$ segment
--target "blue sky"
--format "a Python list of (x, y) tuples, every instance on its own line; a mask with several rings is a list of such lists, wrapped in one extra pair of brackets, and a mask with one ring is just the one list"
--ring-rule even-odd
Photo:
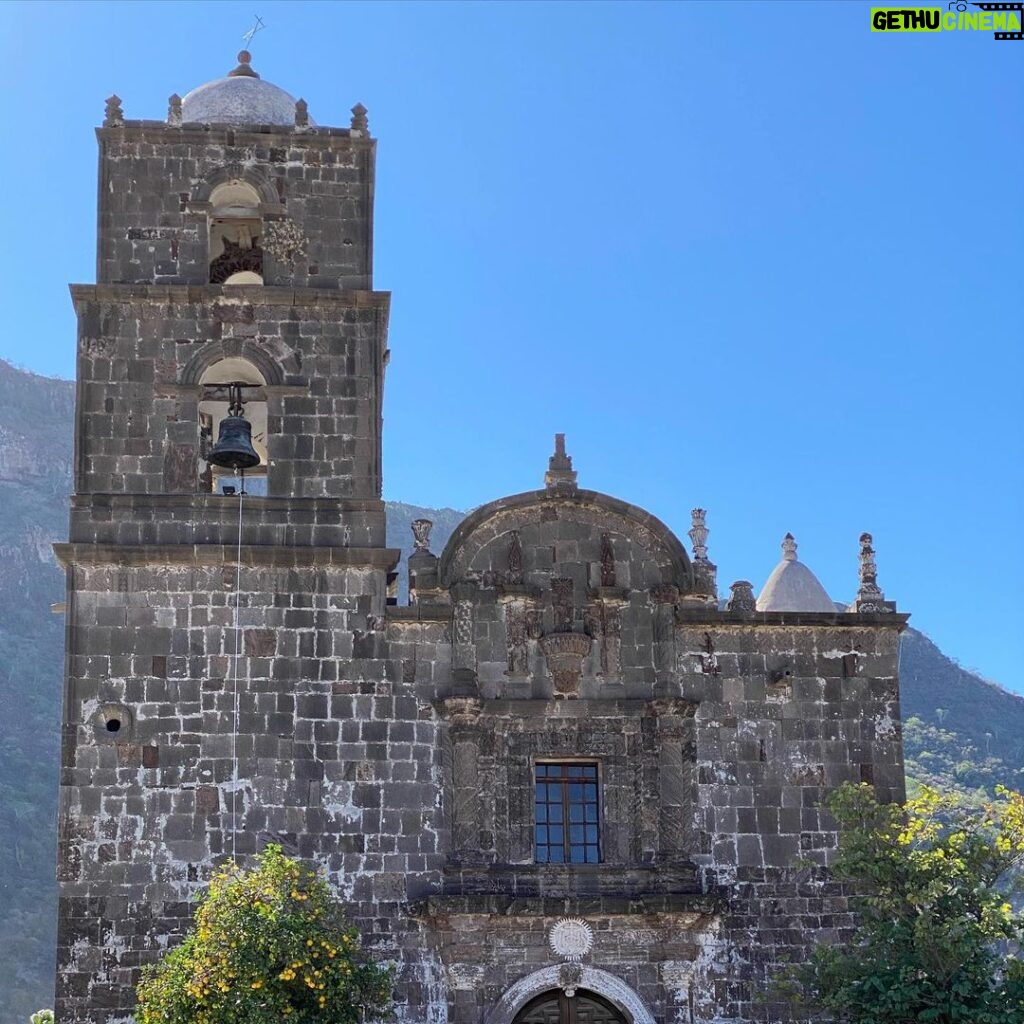
[(849, 600), (856, 588), (857, 536), (874, 532), (882, 587), (946, 652), (1008, 687), (1024, 692), (1020, 593), (1024, 573), (1021, 285), (1024, 280), (1023, 43), (995, 43), (989, 33), (887, 34), (869, 32), (869, 2), (810, 3), (765, 1), (673, 4), (7, 3), (0, 6), (2, 126), (8, 140), (1, 202), (7, 242), (0, 250), (6, 321), (0, 355), (39, 373), (73, 377), (75, 328), (66, 282), (94, 280), (96, 138), (105, 98), (116, 90), (128, 117), (163, 118), (169, 96), (226, 73), (256, 12), (268, 26), (253, 42), (254, 66), (264, 77), (305, 98), (319, 123), (345, 125), (356, 100), (366, 104), (378, 149), (375, 286), (394, 292), (385, 414), (385, 497), (462, 509), (539, 485), (555, 431), (565, 432), (582, 484), (643, 505), (685, 535), (692, 506), (705, 506), (722, 590), (735, 578), (764, 583), (787, 529), (834, 598)]

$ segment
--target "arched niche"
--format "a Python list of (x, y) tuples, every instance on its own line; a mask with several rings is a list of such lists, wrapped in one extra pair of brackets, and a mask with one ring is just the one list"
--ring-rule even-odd
[[(507, 990), (498, 1003), (485, 1017), (485, 1024), (512, 1024), (523, 1009), (545, 993), (587, 991), (595, 993), (610, 1004), (623, 1015), (627, 1024), (655, 1024), (655, 1019), (638, 994), (621, 979), (607, 972), (591, 966), (562, 964), (546, 967), (522, 978)], [(571, 984), (566, 980), (571, 977)]]
[(267, 382), (259, 368), (247, 359), (239, 356), (228, 356), (208, 364), (199, 375), (200, 399), (198, 407), (199, 431), (197, 481), (199, 492), (222, 494), (240, 493), (244, 481), (233, 472), (210, 464), (206, 457), (219, 438), (222, 420), (229, 415), (227, 384), (243, 384), (244, 414), (251, 426), (252, 445), (260, 457), (260, 464), (245, 472), (244, 489), (249, 494), (266, 494), (268, 457), (267, 444), (268, 410), (264, 389)]

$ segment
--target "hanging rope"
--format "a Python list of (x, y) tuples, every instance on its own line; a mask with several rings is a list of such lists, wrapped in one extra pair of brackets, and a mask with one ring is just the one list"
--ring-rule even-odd
[(238, 827), (238, 804), (239, 770), (237, 748), (239, 725), (239, 664), (241, 653), (240, 607), (241, 596), (240, 589), (242, 542), (242, 516), (244, 491), (244, 470), (242, 476), (238, 499), (238, 518), (234, 613), (234, 648), (233, 671), (231, 756), (232, 760), (232, 810), (231, 833), (231, 852), (232, 862), (237, 865), (236, 842)]

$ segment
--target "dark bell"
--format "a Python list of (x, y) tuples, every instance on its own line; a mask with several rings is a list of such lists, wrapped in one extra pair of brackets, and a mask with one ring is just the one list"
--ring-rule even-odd
[(230, 415), (221, 420), (218, 441), (206, 457), (207, 463), (234, 470), (244, 470), (259, 465), (261, 460), (251, 443), (251, 423), (240, 415)]

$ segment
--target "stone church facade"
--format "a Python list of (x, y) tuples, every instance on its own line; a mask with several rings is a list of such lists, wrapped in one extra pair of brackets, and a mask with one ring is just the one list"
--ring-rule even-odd
[[(846, 892), (827, 876), (836, 827), (820, 807), (827, 790), (847, 780), (870, 782), (885, 801), (904, 798), (897, 665), (899, 633), (906, 621), (877, 589), (870, 536), (861, 537), (860, 593), (849, 611), (837, 612), (787, 538), (784, 558), (758, 600), (743, 580), (720, 602), (703, 510), (694, 510), (690, 551), (651, 513), (580, 486), (560, 436), (540, 488), (479, 507), (435, 554), (427, 521), (416, 521), (407, 606), (396, 601), (399, 551), (388, 546), (381, 492), (381, 427), (390, 295), (372, 288), (374, 142), (359, 104), (347, 129), (315, 126), (304, 103), (258, 77), (244, 52), (234, 72), (170, 102), (166, 121), (127, 120), (113, 96), (101, 129), (97, 284), (71, 287), (79, 324), (75, 475), (68, 542), (56, 548), (67, 573), (67, 635), (58, 870), (61, 885), (56, 1013), (60, 1024), (129, 1022), (138, 972), (188, 926), (194, 897), (219, 862), (247, 858), (272, 841), (324, 868), (375, 955), (397, 962), (397, 1017), (412, 1024), (659, 1024), (796, 1020), (790, 1007), (770, 1001), (767, 985), (775, 966), (852, 927)], [(243, 478), (210, 456), (233, 397), (240, 394), (260, 463)]]

